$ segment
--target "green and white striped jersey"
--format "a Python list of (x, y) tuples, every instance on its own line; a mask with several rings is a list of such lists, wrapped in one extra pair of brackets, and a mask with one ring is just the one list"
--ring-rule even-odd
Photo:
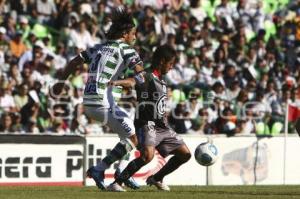
[(107, 87), (107, 82), (117, 80), (124, 73), (127, 68), (133, 69), (137, 64), (142, 65), (142, 61), (135, 49), (130, 46), (124, 42), (120, 40), (111, 40), (102, 44), (98, 44), (93, 47), (86, 50), (80, 53), (80, 56), (84, 59), (85, 63), (89, 63), (88, 74), (88, 79), (85, 87), (83, 101), (84, 104), (93, 105), (100, 105), (108, 108), (113, 106), (115, 102), (114, 101), (112, 89), (111, 87)]

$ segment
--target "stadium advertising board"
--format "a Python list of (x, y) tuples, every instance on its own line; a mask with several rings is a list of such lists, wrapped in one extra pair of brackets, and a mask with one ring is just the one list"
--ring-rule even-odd
[[(252, 137), (232, 137), (230, 138), (218, 136), (211, 139), (218, 149), (218, 159), (216, 163), (208, 168), (201, 166), (193, 158), (173, 173), (165, 178), (165, 182), (170, 185), (250, 185), (255, 184), (259, 185), (280, 184), (300, 184), (300, 161), (297, 161), (297, 154), (300, 150), (299, 137), (288, 137), (286, 140), (286, 148), (284, 147), (285, 137), (260, 138)], [(31, 142), (37, 137), (39, 138), (31, 143), (24, 142), (24, 139), (17, 136), (4, 141), (7, 137), (1, 136), (0, 141), (0, 185), (84, 185), (95, 185), (91, 179), (85, 179), (85, 172), (88, 167), (95, 165), (98, 160), (102, 159), (119, 140), (118, 136), (109, 136), (78, 138), (74, 139), (70, 136), (52, 138), (55, 136), (31, 136), (29, 140)], [(165, 164), (168, 159), (164, 159), (157, 154), (152, 162), (145, 166), (134, 176), (139, 184), (145, 185), (145, 179), (150, 175), (158, 170)], [(183, 137), (193, 154), (197, 145), (208, 140), (207, 138), (199, 136), (185, 136)], [(106, 184), (112, 182), (115, 169), (117, 165), (115, 164), (106, 171)], [(138, 156), (139, 152), (132, 152), (131, 159)], [(10, 143), (13, 141), (18, 143)]]
[(77, 144), (68, 145), (56, 144), (0, 144), (0, 185), (44, 185), (83, 185), (83, 145)]
[[(164, 181), (170, 185), (206, 185), (206, 168), (201, 166), (195, 161), (193, 156), (190, 161), (181, 167), (173, 173), (166, 177)], [(87, 142), (86, 157), (86, 161), (87, 167), (89, 167), (96, 164), (96, 161), (104, 157), (109, 150), (117, 143), (119, 139), (117, 137), (113, 137), (87, 137), (86, 144)], [(147, 165), (138, 171), (134, 176), (135, 180), (141, 185), (145, 185), (145, 181), (147, 177), (151, 175), (157, 171), (165, 164), (168, 159), (162, 158), (157, 152), (154, 159)], [(201, 142), (205, 142), (207, 139), (202, 137), (196, 136), (185, 136), (184, 139), (187, 142), (190, 149), (193, 153), (197, 145)], [(115, 164), (105, 172), (106, 178), (105, 182), (108, 183), (112, 182), (115, 169), (118, 166)], [(94, 182), (90, 179), (86, 179), (86, 185), (94, 185)], [(132, 159), (140, 154), (136, 152), (131, 152), (131, 159)]]
[(300, 173), (299, 169), (300, 163), (297, 159), (297, 153), (300, 149), (299, 138), (295, 137), (287, 137), (286, 154), (285, 157), (284, 141), (284, 137), (261, 138), (251, 137), (234, 137), (230, 138), (214, 138), (214, 144), (219, 148), (219, 160), (212, 166), (212, 170), (210, 174), (211, 184), (216, 185), (265, 185), (288, 184), (300, 184)]

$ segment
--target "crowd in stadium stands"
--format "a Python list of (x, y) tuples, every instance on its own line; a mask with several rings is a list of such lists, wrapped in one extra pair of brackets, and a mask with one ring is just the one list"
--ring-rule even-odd
[[(68, 61), (81, 51), (105, 40), (105, 34), (110, 25), (110, 13), (113, 7), (124, 5), (130, 9), (134, 16), (138, 31), (135, 45), (144, 63), (145, 68), (149, 67), (153, 50), (157, 45), (168, 43), (177, 50), (178, 58), (174, 67), (166, 76), (169, 85), (167, 109), (171, 126), (180, 134), (210, 134), (245, 135), (253, 134), (264, 135), (275, 135), (283, 132), (284, 126), (286, 103), (300, 103), (300, 0), (181, 0), (0, 0), (0, 133), (36, 133), (101, 134), (111, 132), (108, 128), (83, 115), (82, 98), (85, 80), (87, 76), (87, 65), (82, 65), (70, 79), (70, 84), (64, 89), (65, 97), (51, 97), (49, 88), (57, 78)], [(133, 89), (124, 89), (119, 102), (134, 114), (135, 93)], [(134, 72), (127, 70), (125, 76), (132, 76)], [(289, 126), (289, 132), (293, 132), (292, 122)]]

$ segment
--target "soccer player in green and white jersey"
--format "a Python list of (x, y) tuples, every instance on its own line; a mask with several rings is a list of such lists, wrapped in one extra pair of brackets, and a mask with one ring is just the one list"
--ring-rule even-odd
[[(113, 132), (119, 134), (120, 140), (108, 155), (100, 162), (95, 166), (88, 168), (87, 175), (93, 178), (98, 188), (105, 190), (104, 177), (104, 172), (114, 162), (121, 159), (137, 146), (137, 139), (133, 122), (126, 111), (120, 108), (115, 102), (113, 96), (112, 87), (107, 86), (108, 82), (116, 80), (121, 77), (127, 68), (133, 69), (138, 72), (143, 70), (142, 61), (137, 53), (132, 46), (136, 38), (136, 28), (132, 16), (123, 8), (116, 8), (112, 14), (112, 24), (107, 34), (107, 41), (97, 45), (82, 52), (68, 64), (60, 78), (62, 80), (66, 80), (71, 73), (80, 65), (84, 63), (89, 63), (88, 74), (88, 79), (85, 86), (83, 102), (86, 114), (96, 120), (106, 124), (111, 128)], [(64, 84), (56, 84), (53, 88), (53, 95), (61, 93)], [(133, 178), (124, 183), (131, 188), (138, 188), (138, 185), (134, 183)]]

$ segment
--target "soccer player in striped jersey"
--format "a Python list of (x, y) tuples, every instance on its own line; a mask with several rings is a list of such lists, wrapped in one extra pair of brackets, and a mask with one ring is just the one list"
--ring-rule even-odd
[[(96, 120), (106, 124), (111, 128), (113, 132), (119, 134), (120, 140), (110, 153), (95, 166), (88, 168), (87, 175), (93, 178), (98, 188), (105, 190), (104, 177), (104, 171), (111, 165), (118, 160), (120, 160), (136, 147), (137, 143), (137, 139), (133, 122), (125, 110), (120, 108), (115, 102), (113, 97), (112, 88), (106, 85), (111, 81), (119, 79), (127, 68), (133, 69), (138, 72), (143, 70), (142, 61), (138, 54), (131, 45), (133, 44), (136, 38), (136, 28), (132, 16), (123, 8), (116, 8), (112, 14), (112, 24), (107, 34), (107, 41), (97, 45), (82, 52), (67, 65), (60, 79), (65, 81), (71, 73), (80, 65), (84, 63), (89, 63), (88, 74), (88, 79), (85, 86), (83, 101), (85, 109), (85, 113)], [(54, 95), (62, 92), (63, 84), (56, 84), (53, 88)], [(124, 184), (134, 189), (139, 188), (132, 178)]]

